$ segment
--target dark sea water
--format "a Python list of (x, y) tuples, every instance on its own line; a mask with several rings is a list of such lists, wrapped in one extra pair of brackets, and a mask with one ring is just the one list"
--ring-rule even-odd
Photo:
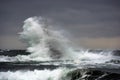
[[(108, 61), (100, 63), (96, 63), (92, 64), (87, 60), (83, 60), (79, 62), (77, 62), (73, 60), (65, 60), (55, 59), (47, 61), (29, 60), (25, 60), (15, 59), (16, 56), (20, 56), (24, 55), (25, 56), (29, 56), (30, 54), (31, 53), (24, 51), (26, 50), (0, 50), (0, 80), (120, 80), (120, 50), (114, 50), (110, 51), (113, 58)], [(92, 54), (99, 54), (102, 52), (106, 53), (107, 55), (108, 51), (106, 50), (107, 51), (99, 50), (89, 50), (86, 52), (92, 52)]]
[(0, 50), (0, 80), (120, 80), (120, 50), (91, 50), (79, 48), (80, 46), (75, 47), (75, 44), (68, 39), (67, 36), (62, 35), (62, 31), (55, 29), (41, 17), (30, 17), (24, 21), (23, 30), (23, 31), (19, 33), (22, 40), (22, 41), (26, 43), (28, 47), (24, 50)]

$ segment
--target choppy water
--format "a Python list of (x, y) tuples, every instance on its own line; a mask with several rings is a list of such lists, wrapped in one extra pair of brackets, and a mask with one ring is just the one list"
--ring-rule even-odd
[(43, 18), (39, 17), (33, 17), (26, 20), (25, 19), (25, 23), (23, 27), (23, 32), (19, 33), (22, 40), (28, 44), (27, 52), (20, 50), (17, 51), (13, 50), (1, 50), (0, 53), (0, 80), (120, 80), (120, 51), (118, 50), (91, 50), (81, 49), (77, 50), (72, 46), (70, 41), (65, 37), (61, 34), (61, 32), (52, 28), (52, 26), (47, 23)]

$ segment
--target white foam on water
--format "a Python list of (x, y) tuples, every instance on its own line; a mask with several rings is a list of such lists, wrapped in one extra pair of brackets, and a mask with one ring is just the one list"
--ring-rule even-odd
[(46, 70), (41, 70), (27, 71), (20, 71), (10, 72), (12, 71), (4, 72), (0, 72), (0, 80), (67, 80), (66, 75), (70, 70), (61, 68), (57, 68), (59, 69), (52, 70), (44, 69)]

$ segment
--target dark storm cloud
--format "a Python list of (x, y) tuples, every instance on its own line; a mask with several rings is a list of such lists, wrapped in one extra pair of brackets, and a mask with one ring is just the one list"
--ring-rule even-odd
[(95, 36), (102, 37), (110, 37), (119, 36), (120, 34), (120, 23), (119, 25), (120, 19), (120, 0), (0, 0), (0, 29), (0, 34), (3, 35), (16, 35), (18, 31), (19, 32), (20, 32), (22, 28), (23, 22), (26, 18), (33, 16), (41, 16), (49, 18), (53, 20), (54, 22), (59, 24), (62, 25), (63, 30), (64, 28), (70, 30), (71, 33), (74, 33), (74, 36), (81, 37), (81, 36), (86, 37), (97, 37)]
[(17, 33), (22, 31), (22, 29), (23, 21), (29, 17), (36, 16), (40, 16), (51, 19), (52, 21), (52, 23), (58, 25), (57, 27), (59, 27), (62, 29), (68, 30), (75, 38), (76, 42), (81, 43), (79, 44), (83, 43), (83, 46), (99, 48), (119, 48), (120, 46), (120, 42), (119, 44), (120, 38), (120, 0), (0, 0), (0, 48), (11, 48), (11, 49), (15, 48), (20, 49), (24, 49), (25, 47), (25, 45), (20, 42)]

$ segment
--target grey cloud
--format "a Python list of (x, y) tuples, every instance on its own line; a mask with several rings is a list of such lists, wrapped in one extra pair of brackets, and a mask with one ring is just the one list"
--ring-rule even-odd
[[(69, 11), (57, 12), (56, 14), (50, 13), (49, 15), (50, 17), (55, 19), (57, 22), (61, 22), (62, 25), (63, 23), (63, 29), (64, 27), (71, 31), (72, 34), (73, 32), (75, 36), (80, 37), (112, 37), (119, 36), (120, 34), (120, 26), (119, 22), (120, 22), (119, 14), (120, 12), (118, 11), (111, 10), (111, 14), (110, 12), (107, 13), (106, 11), (105, 13), (103, 12), (94, 14), (94, 12), (91, 12), (87, 10), (78, 10), (80, 11), (76, 10), (78, 11), (74, 10), (67, 10)], [(112, 12), (113, 11), (115, 12)]]
[[(69, 0), (35, 0), (37, 1), (31, 0), (23, 0), (25, 1), (17, 0), (10, 0), (12, 1), (5, 0), (1, 0), (0, 3), (0, 26), (1, 27), (0, 32), (1, 35), (8, 35), (6, 34), (12, 35), (16, 35), (17, 33), (18, 32), (22, 30), (23, 21), (27, 18), (33, 16), (41, 16), (49, 18), (53, 20), (54, 22), (59, 24), (63, 26), (62, 28), (64, 29), (65, 27), (69, 32), (69, 30), (73, 33), (78, 37), (84, 36), (82, 37), (97, 37), (95, 36), (102, 37), (110, 37), (119, 36), (120, 34), (119, 28), (120, 24), (119, 25), (120, 19), (120, 4), (119, 6), (120, 1), (118, 0), (75, 0), (77, 1)], [(112, 29), (111, 31), (110, 33), (110, 29)], [(98, 32), (95, 32), (96, 31)]]

